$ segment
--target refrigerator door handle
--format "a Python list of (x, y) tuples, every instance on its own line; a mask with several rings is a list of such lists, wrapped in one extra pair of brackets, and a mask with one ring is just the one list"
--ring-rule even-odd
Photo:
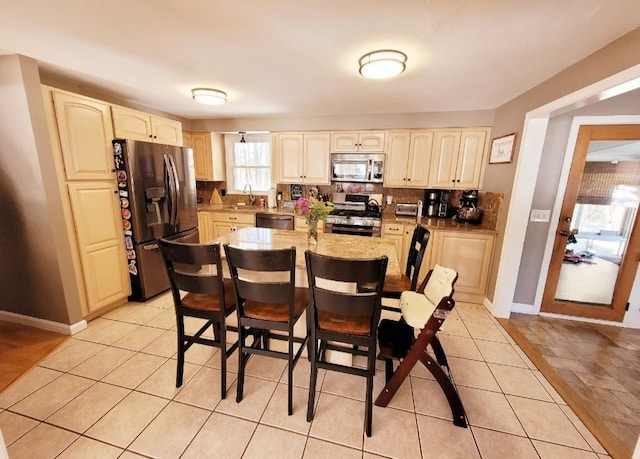
[(172, 163), (171, 158), (169, 154), (165, 154), (164, 158), (169, 196), (168, 202), (169, 218), (169, 222), (171, 226), (175, 227), (177, 223), (177, 204), (176, 199), (177, 197), (175, 173), (174, 165)]
[(175, 196), (174, 207), (174, 224), (177, 228), (179, 219), (179, 210), (180, 206), (181, 194), (180, 184), (177, 167), (174, 160), (173, 156), (169, 155), (170, 163), (171, 163), (174, 183)]

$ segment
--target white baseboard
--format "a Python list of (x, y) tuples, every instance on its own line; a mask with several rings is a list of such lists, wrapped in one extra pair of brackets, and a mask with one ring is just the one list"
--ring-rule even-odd
[(538, 315), (539, 311), (537, 311), (534, 305), (529, 304), (517, 303), (513, 303), (512, 305), (511, 312), (518, 313), (530, 314), (534, 315)]
[(37, 318), (0, 310), (0, 320), (4, 320), (10, 322), (17, 323), (28, 326), (67, 335), (73, 335), (87, 328), (87, 323), (84, 319), (78, 322), (70, 325)]

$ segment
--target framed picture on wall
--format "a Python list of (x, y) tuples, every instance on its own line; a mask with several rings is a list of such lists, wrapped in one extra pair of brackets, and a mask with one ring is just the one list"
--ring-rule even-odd
[(492, 139), (489, 164), (506, 163), (510, 163), (512, 159), (512, 156), (515, 143), (516, 133), (513, 133)]

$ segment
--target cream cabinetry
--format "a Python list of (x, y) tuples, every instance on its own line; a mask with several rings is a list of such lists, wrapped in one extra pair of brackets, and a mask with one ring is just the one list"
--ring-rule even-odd
[(89, 318), (108, 308), (126, 302), (131, 292), (127, 262), (113, 160), (113, 151), (111, 141), (114, 137), (109, 105), (100, 101), (43, 86), (43, 93), (60, 189), (63, 196), (63, 214), (69, 225), (68, 242), (71, 248), (77, 287), (82, 303), (83, 316)]
[(346, 152), (383, 152), (385, 145), (385, 132), (379, 131), (354, 131), (350, 132), (331, 132), (331, 152), (339, 153)]
[(384, 186), (389, 187), (418, 188), (426, 188), (429, 184), (429, 169), (434, 137), (434, 131), (424, 130), (426, 131), (398, 132), (388, 133), (388, 139), (386, 151)]
[(108, 104), (95, 100), (63, 92), (54, 91), (52, 94), (58, 133), (64, 164), (65, 175), (67, 180), (115, 180), (113, 158), (113, 150), (111, 141), (114, 137)]
[(491, 234), (455, 231), (438, 230), (432, 232), (430, 244), (433, 248), (429, 266), (436, 264), (455, 269), (459, 276), (455, 286), (456, 300), (482, 302), (486, 297), (489, 273), (491, 266), (495, 236)]
[(436, 188), (463, 189), (481, 187), (489, 132), (489, 128), (479, 128), (475, 129), (451, 130), (436, 130), (430, 170), (429, 186)]
[(199, 239), (200, 243), (207, 243), (213, 241), (215, 238), (215, 234), (213, 216), (213, 212), (207, 211), (198, 211), (198, 223)]
[(203, 181), (224, 181), (226, 176), (224, 158), (224, 138), (222, 134), (214, 133), (209, 133), (191, 132), (189, 135), (190, 146), (193, 150), (194, 156), (194, 164), (196, 180)]
[(111, 106), (115, 136), (119, 138), (131, 139), (179, 146), (183, 146), (182, 130), (182, 126), (180, 122), (173, 120), (152, 115), (128, 108), (116, 106)]
[(278, 133), (277, 138), (276, 152), (277, 174), (277, 180), (281, 183), (295, 183), (320, 185), (325, 184), (330, 184), (329, 164), (330, 160), (330, 134), (325, 132), (315, 132), (313, 133)]
[(251, 213), (215, 212), (212, 213), (213, 227), (213, 239), (245, 227), (251, 227), (255, 226), (255, 214)]
[[(406, 223), (390, 222), (383, 224), (382, 237), (394, 240), (399, 259), (401, 269), (404, 273), (406, 266), (414, 231), (416, 227), (416, 223)], [(418, 279), (418, 286), (430, 268), (429, 262), (431, 255), (432, 242), (430, 237), (426, 247)]]
[(98, 310), (122, 300), (130, 294), (130, 283), (123, 240), (119, 203), (114, 184), (107, 182), (74, 182), (68, 184), (69, 193), (84, 276), (84, 281), (89, 313)]

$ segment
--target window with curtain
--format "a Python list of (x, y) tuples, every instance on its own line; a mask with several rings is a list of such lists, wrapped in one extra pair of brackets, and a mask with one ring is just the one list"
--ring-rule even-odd
[(227, 192), (233, 194), (238, 194), (242, 193), (246, 185), (250, 185), (253, 192), (267, 192), (271, 186), (271, 136), (267, 134), (245, 134), (243, 135), (225, 135), (227, 174)]

